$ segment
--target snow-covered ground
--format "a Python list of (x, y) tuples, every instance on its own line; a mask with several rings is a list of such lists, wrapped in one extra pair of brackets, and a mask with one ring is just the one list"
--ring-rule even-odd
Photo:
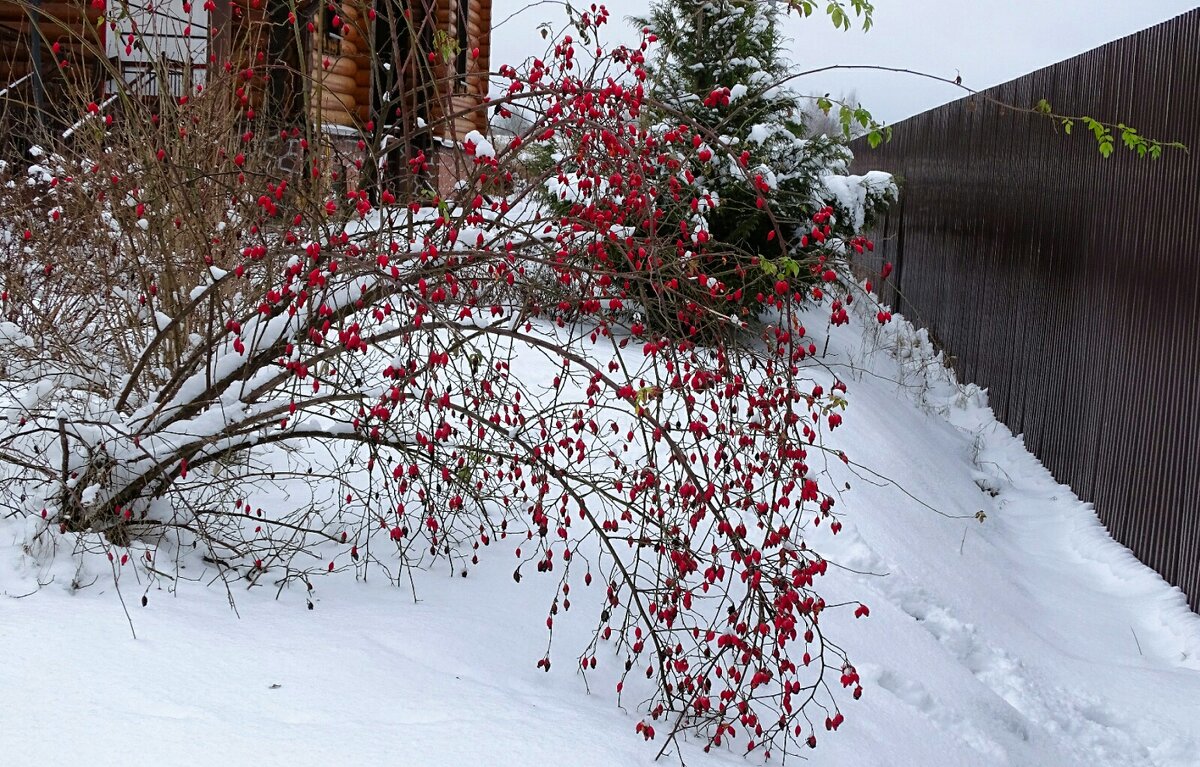
[[(837, 733), (823, 734), (811, 761), (824, 765), (1088, 765), (1200, 765), (1200, 618), (1187, 611), (1183, 597), (1109, 538), (1090, 509), (1050, 476), (988, 409), (983, 392), (954, 383), (922, 337), (901, 321), (879, 328), (862, 321), (834, 330), (825, 363), (849, 384), (847, 420), (834, 436), (858, 467), (828, 466), (844, 493), (838, 504), (844, 527), (836, 537), (824, 526), (806, 532), (814, 547), (838, 564), (819, 586), (829, 602), (860, 600), (871, 607), (868, 619), (835, 609), (822, 620), (827, 633), (848, 650), (864, 681), (864, 696), (845, 705), (846, 722)], [(555, 624), (555, 664), (548, 674), (534, 666), (546, 649), (545, 610), (555, 584), (534, 574), (515, 584), (510, 561), (492, 555), (464, 579), (443, 569), (419, 575), (412, 590), (335, 575), (317, 581), (312, 611), (302, 598), (260, 590), (229, 595), (219, 586), (150, 592), (143, 608), (140, 588), (123, 588), (136, 637), (110, 581), (72, 592), (64, 576), (38, 589), (38, 571), (20, 551), (24, 526), (0, 520), (0, 765), (182, 765), (632, 765), (652, 763), (658, 747), (634, 733), (636, 700), (618, 708), (611, 677), (593, 673), (586, 683), (570, 663), (593, 615), (564, 616)], [(681, 757), (690, 765), (746, 764), (739, 752), (704, 754), (687, 745)]]

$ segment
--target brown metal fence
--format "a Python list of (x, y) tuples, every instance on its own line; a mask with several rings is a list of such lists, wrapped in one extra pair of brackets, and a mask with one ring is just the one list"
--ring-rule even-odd
[(896, 272), (883, 294), (954, 356), (960, 377), (988, 388), (993, 409), (1060, 480), (1093, 505), (1113, 536), (1188, 595), (1193, 610), (1200, 605), (1200, 9), (990, 90), (985, 94), (1009, 106), (1030, 107), (1045, 97), (1057, 112), (1124, 121), (1148, 136), (1185, 142), (1192, 153), (1168, 151), (1159, 161), (1141, 160), (1119, 145), (1111, 159), (1101, 159), (1094, 140), (1080, 124), (1069, 138), (1050, 121), (1001, 108), (979, 96), (963, 99), (895, 125), (893, 141), (877, 150), (856, 146), (858, 169), (886, 169), (901, 177), (902, 197), (876, 233), (877, 247), (867, 268), (892, 260)]

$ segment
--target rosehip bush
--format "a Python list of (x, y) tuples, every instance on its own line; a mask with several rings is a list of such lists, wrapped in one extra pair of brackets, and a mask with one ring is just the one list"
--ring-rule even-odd
[[(543, 58), (498, 70), (505, 92), (493, 107), (532, 115), (528, 128), (502, 148), (475, 134), (462, 143), (469, 165), (451, 199), (398, 200), (384, 187), (339, 192), (329, 155), (314, 145), (294, 174), (280, 169), (278, 136), (245, 101), (203, 94), (157, 106), (131, 97), (115, 120), (96, 119), (74, 142), (54, 141), (0, 195), (0, 347), (0, 514), (29, 519), (32, 552), (69, 541), (82, 556), (96, 550), (153, 582), (184, 565), (211, 569), (225, 582), (311, 590), (322, 572), (378, 570), (399, 583), (408, 569), (446, 561), (465, 569), (502, 541), (518, 578), (533, 569), (558, 580), (547, 622), (551, 632), (583, 588), (599, 592), (593, 641), (578, 651), (582, 671), (615, 663), (622, 681), (650, 680), (635, 728), (645, 739), (668, 743), (691, 731), (711, 745), (787, 755), (841, 724), (845, 704), (862, 693), (853, 663), (822, 628), (828, 606), (816, 587), (829, 564), (803, 540), (809, 524), (841, 525), (819, 461), (849, 459), (825, 439), (841, 420), (845, 384), (818, 385), (809, 366), (818, 349), (795, 314), (801, 303), (827, 303), (832, 323), (844, 322), (852, 284), (842, 278), (842, 247), (870, 247), (864, 239), (838, 240), (826, 206), (808, 216), (804, 280), (778, 275), (750, 296), (716, 267), (700, 226), (670, 229), (664, 199), (696, 211), (709, 205), (691, 181), (707, 163), (745, 170), (757, 167), (753, 149), (706, 141), (705, 128), (682, 119), (665, 133), (645, 122), (648, 33), (639, 47), (604, 49), (594, 40), (609, 14), (595, 6)], [(516, 175), (523, 145), (560, 146), (565, 136), (574, 148), (507, 197), (488, 193)], [(546, 211), (537, 196), (546, 185), (573, 189), (568, 210)], [(769, 215), (776, 199), (769, 185), (754, 192)], [(363, 136), (366, 166), (384, 162)], [(842, 607), (866, 618), (865, 605)]]

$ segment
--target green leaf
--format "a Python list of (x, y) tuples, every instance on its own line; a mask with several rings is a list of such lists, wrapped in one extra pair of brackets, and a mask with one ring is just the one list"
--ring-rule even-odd
[(1106, 159), (1112, 155), (1113, 151), (1113, 145), (1111, 141), (1101, 141), (1099, 145), (1099, 150), (1102, 156)]
[(852, 132), (853, 114), (852, 110), (843, 105), (839, 111), (839, 122), (843, 133), (848, 139)]
[(1107, 131), (1103, 124), (1088, 116), (1085, 116), (1081, 118), (1084, 123), (1093, 134), (1098, 141), (1102, 141), (1104, 138)]
[(647, 385), (638, 390), (636, 397), (636, 401), (638, 405), (643, 405), (653, 399), (656, 399), (661, 393), (657, 386)]

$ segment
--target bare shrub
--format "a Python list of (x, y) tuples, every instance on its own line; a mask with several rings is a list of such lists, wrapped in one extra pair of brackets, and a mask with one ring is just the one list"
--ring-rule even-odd
[[(847, 243), (830, 236), (814, 273), (825, 293), (779, 280), (753, 313), (730, 312), (725, 286), (701, 272), (686, 253), (705, 253), (701, 238), (651, 225), (660, 209), (658, 185), (698, 167), (692, 127), (676, 126), (677, 146), (636, 119), (646, 104), (643, 63), (649, 43), (585, 56), (608, 16), (602, 9), (553, 43), (546, 58), (496, 72), (508, 90), (493, 108), (519, 104), (530, 119), (499, 151), (482, 135), (463, 136), (454, 193), (450, 199), (389, 182), (388, 166), (422, 172), (428, 156), (414, 135), (387, 141), (388, 128), (364, 124), (355, 133), (365, 188), (338, 192), (344, 168), (309, 122), (289, 129), (254, 113), (241, 70), (212, 68), (203, 93), (149, 102), (134, 92), (119, 92), (121, 109), (107, 112), (79, 96), (74, 140), (49, 140), (24, 179), (4, 191), (0, 403), (0, 514), (46, 520), (36, 536), (67, 538), (156, 578), (175, 578), (165, 561), (215, 567), (225, 581), (310, 588), (319, 572), (377, 568), (398, 582), (407, 568), (442, 561), (464, 568), (497, 539), (513, 540), (522, 571), (553, 572), (560, 586), (547, 626), (570, 608), (571, 587), (605, 591), (593, 640), (578, 657), (584, 671), (609, 662), (654, 682), (637, 728), (648, 739), (699, 730), (712, 746), (728, 743), (786, 753), (841, 723), (842, 687), (860, 693), (852, 664), (820, 627), (827, 606), (813, 586), (828, 564), (803, 541), (807, 524), (837, 524), (834, 500), (809, 462), (821, 454), (842, 458), (823, 436), (840, 423), (840, 384), (824, 388), (808, 365), (815, 348), (793, 313), (800, 303), (844, 294), (838, 268)], [(723, 329), (699, 342), (687, 329), (645, 323), (684, 283), (695, 286), (690, 307)], [(564, 135), (582, 149), (533, 173), (522, 161), (522, 145), (553, 145)], [(552, 213), (536, 202), (546, 184), (573, 187), (573, 204)], [(278, 160), (285, 142), (304, 139), (302, 162), (286, 171)], [(444, 85), (436, 61), (449, 49), (430, 52), (429, 87)], [(259, 504), (272, 487), (286, 488), (292, 503)], [(737, 167), (743, 149), (709, 148)], [(773, 193), (757, 184), (753, 192), (769, 210)], [(829, 211), (817, 211), (808, 227), (827, 227)], [(458, 118), (451, 102), (440, 119)]]

